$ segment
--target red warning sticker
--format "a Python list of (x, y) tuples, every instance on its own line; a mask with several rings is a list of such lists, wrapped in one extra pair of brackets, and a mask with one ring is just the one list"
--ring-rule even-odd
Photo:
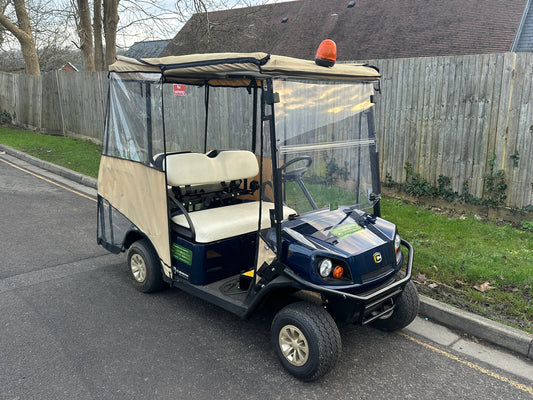
[(179, 96), (185, 96), (186, 94), (186, 85), (180, 84), (173, 84), (173, 94)]

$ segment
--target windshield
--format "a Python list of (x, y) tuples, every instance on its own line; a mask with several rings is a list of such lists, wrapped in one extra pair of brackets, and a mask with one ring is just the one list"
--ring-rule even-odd
[(361, 209), (368, 209), (376, 202), (379, 191), (379, 184), (373, 114), (373, 108), (370, 97), (373, 93), (373, 83), (312, 82), (279, 79), (274, 81), (274, 91), (279, 93), (280, 100), (275, 109), (278, 156), (284, 184), (284, 202), (300, 214), (313, 210), (328, 207), (332, 209), (354, 206)]

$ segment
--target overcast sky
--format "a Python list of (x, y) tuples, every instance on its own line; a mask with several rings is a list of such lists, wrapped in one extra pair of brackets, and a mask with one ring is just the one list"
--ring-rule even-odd
[[(127, 50), (134, 42), (149, 40), (169, 39), (173, 38), (194, 11), (191, 6), (192, 0), (122, 0), (119, 4), (119, 25), (116, 42), (118, 49)], [(74, 48), (75, 44), (79, 41), (73, 19), (69, 19), (69, 26), (65, 26), (65, 20), (60, 17), (58, 31), (64, 34), (53, 39), (58, 46), (63, 47)], [(209, 11), (226, 8), (241, 7), (247, 4), (255, 5), (269, 3), (278, 3), (294, 0), (204, 0), (209, 4), (213, 5)], [(48, 9), (62, 10), (69, 0), (36, 0), (34, 4), (46, 4)], [(0, 50), (20, 49), (19, 42), (8, 32)], [(36, 35), (37, 46), (45, 46), (52, 36), (45, 31), (40, 34), (33, 30)], [(45, 21), (40, 23), (46, 26), (55, 27), (55, 22), (46, 20), (46, 14), (41, 13), (36, 15), (45, 16)], [(166, 10), (167, 11), (159, 21), (149, 16), (151, 15), (160, 14)], [(176, 7), (177, 2), (184, 15), (180, 17)], [(15, 21), (14, 10), (10, 10), (11, 17)]]
[[(124, 29), (120, 30), (117, 34), (117, 45), (123, 48), (127, 48), (137, 41), (165, 39), (171, 39), (181, 28), (183, 24), (177, 14), (173, 15), (169, 13), (164, 21), (155, 23), (152, 21), (147, 21), (140, 23), (136, 23)], [(244, 2), (237, 0), (210, 0), (215, 5), (211, 10), (213, 10), (243, 6)], [(164, 0), (157, 2), (158, 6), (171, 12), (176, 12), (176, 0)], [(247, 4), (254, 4), (277, 3), (295, 0), (247, 0)], [(120, 24), (127, 24), (129, 17), (125, 14), (121, 13), (120, 17), (121, 19)], [(191, 4), (191, 1), (181, 0), (179, 3), (183, 5)], [(186, 15), (187, 19), (191, 15)], [(227, 7), (222, 6), (227, 4)], [(132, 21), (135, 18), (131, 17)]]

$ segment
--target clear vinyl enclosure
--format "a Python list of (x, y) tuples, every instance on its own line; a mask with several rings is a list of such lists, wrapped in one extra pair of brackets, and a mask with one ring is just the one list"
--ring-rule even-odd
[[(351, 207), (369, 210), (379, 198), (379, 182), (372, 102), (373, 84), (366, 82), (318, 81), (307, 79), (273, 78), (271, 87), (275, 101), (265, 101), (269, 97), (267, 80), (255, 80), (256, 85), (227, 87), (193, 84), (164, 83), (160, 74), (133, 73), (123, 74), (110, 73), (110, 92), (103, 155), (109, 157), (107, 162), (121, 165), (120, 186), (113, 183), (119, 177), (101, 180), (101, 191), (113, 210), (115, 217), (108, 220), (101, 219), (99, 234), (104, 242), (119, 244), (127, 231), (116, 225), (123, 215), (149, 236), (159, 249), (168, 247), (165, 237), (168, 224), (165, 175), (162, 165), (156, 161), (159, 155), (189, 152), (205, 154), (213, 150), (248, 150), (256, 155), (261, 173), (246, 184), (256, 180), (258, 189), (252, 194), (238, 197), (237, 202), (264, 200), (273, 204), (279, 190), (285, 206), (301, 215), (310, 211), (325, 208)], [(281, 186), (274, 185), (273, 157), (280, 170)], [(198, 205), (188, 211), (200, 211), (203, 205)], [(150, 197), (143, 195), (149, 187)], [(101, 173), (112, 170), (104, 168)]]
[[(301, 214), (311, 210), (327, 207), (334, 209), (340, 206), (355, 206), (362, 209), (369, 209), (375, 202), (379, 193), (379, 177), (374, 175), (378, 168), (371, 168), (371, 163), (377, 160), (372, 101), (373, 84), (367, 82), (355, 83), (286, 79), (273, 79), (273, 91), (279, 94), (279, 102), (274, 104), (274, 123), (278, 164), (286, 178), (282, 180), (283, 199), (287, 205)], [(110, 85), (110, 100), (104, 145), (104, 155), (140, 162), (151, 167), (156, 154), (188, 151), (205, 152), (212, 150), (250, 150), (260, 157), (263, 150), (263, 187), (267, 193), (272, 190), (270, 131), (270, 120), (261, 125), (261, 106), (262, 88), (232, 87), (212, 87), (193, 85), (162, 83), (159, 74), (138, 74), (119, 75), (111, 74)], [(271, 105), (262, 108), (267, 115), (272, 113)], [(290, 174), (295, 170), (300, 170), (301, 174)], [(270, 192), (266, 197), (274, 199)]]
[(311, 210), (325, 208), (335, 209), (341, 206), (354, 206), (361, 209), (370, 208), (377, 200), (379, 189), (379, 177), (371, 174), (377, 170), (370, 167), (376, 158), (376, 145), (371, 97), (373, 93), (373, 83), (348, 84), (336, 82), (299, 81), (278, 79), (273, 81), (274, 91), (279, 93), (280, 103), (275, 105), (276, 134), (278, 139), (277, 145), (279, 157), (279, 164), (285, 171), (284, 201), (287, 205), (301, 214)]

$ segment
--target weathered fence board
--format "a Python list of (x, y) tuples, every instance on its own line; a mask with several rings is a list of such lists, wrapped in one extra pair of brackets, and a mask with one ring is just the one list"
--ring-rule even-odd
[[(436, 187), (440, 176), (450, 177), (453, 190), (461, 193), (464, 184), (468, 184), (469, 192), (476, 197), (484, 196), (485, 176), (489, 169), (489, 160), (495, 155), (495, 170), (504, 169), (507, 188), (507, 205), (519, 208), (533, 203), (533, 53), (505, 53), (484, 55), (380, 60), (369, 60), (369, 64), (378, 66), (382, 74), (382, 94), (377, 96), (376, 117), (382, 181), (389, 175), (394, 181), (401, 182), (406, 179), (405, 164), (410, 162), (414, 171)], [(40, 78), (0, 73), (0, 110), (16, 116), (15, 122), (21, 125), (101, 142), (104, 123), (107, 73), (77, 73), (51, 72)], [(176, 151), (186, 148), (203, 149), (203, 139), (190, 133), (204, 128), (199, 119), (193, 117), (204, 110), (203, 89), (191, 88), (191, 93), (198, 90), (196, 103), (185, 109), (177, 96), (168, 88), (164, 95), (167, 133), (177, 134), (180, 139), (171, 145)], [(229, 89), (222, 92), (223, 102), (237, 111), (230, 118), (215, 107), (210, 110), (209, 135), (223, 135), (224, 139), (216, 141), (229, 147), (250, 146), (249, 139), (234, 130), (244, 122), (236, 119), (239, 114), (245, 120), (251, 113), (249, 98)]]
[(17, 92), (16, 88), (17, 86), (17, 77), (18, 75), (0, 72), (0, 113), (5, 112), (12, 116), (16, 116)]
[[(533, 96), (533, 55), (524, 53), (499, 54), (410, 59), (382, 60), (370, 60), (369, 64), (377, 65), (382, 73), (382, 94), (378, 101), (384, 103), (377, 106), (377, 124), (380, 140), (378, 144), (382, 158), (381, 169), (382, 178), (389, 174), (395, 182), (405, 181), (404, 163), (412, 164), (414, 172), (419, 174), (430, 183), (437, 186), (440, 175), (450, 177), (453, 190), (462, 193), (464, 183), (468, 185), (469, 193), (477, 197), (483, 197), (485, 188), (484, 175), (489, 172), (489, 161), (495, 155), (495, 170), (504, 169), (506, 176), (508, 205), (519, 208), (533, 203), (533, 138), (533, 108), (530, 104)], [(515, 167), (514, 153), (521, 157)]]
[(59, 85), (59, 78), (57, 72), (52, 72), (42, 76), (42, 93), (41, 126), (43, 128), (48, 132), (53, 133), (65, 133), (62, 131), (64, 124), (61, 117)]

